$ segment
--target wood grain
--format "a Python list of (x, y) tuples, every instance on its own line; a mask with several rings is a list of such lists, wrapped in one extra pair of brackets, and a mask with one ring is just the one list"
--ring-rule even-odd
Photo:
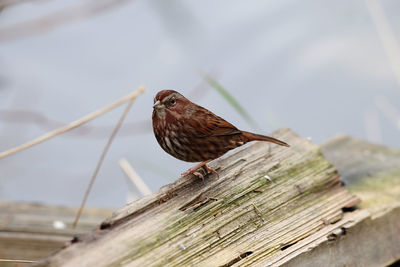
[(292, 147), (288, 148), (262, 142), (255, 142), (235, 150), (209, 164), (219, 173), (206, 178), (204, 183), (196, 177), (186, 177), (162, 188), (157, 192), (133, 203), (117, 211), (96, 230), (84, 236), (78, 241), (49, 258), (40, 262), (39, 266), (108, 266), (112, 265), (143, 266), (248, 266), (262, 263), (282, 254), (293, 245), (341, 220), (343, 216), (343, 208), (349, 208), (357, 204), (359, 199), (343, 188), (337, 172), (333, 165), (325, 159), (317, 146), (287, 129), (277, 131), (274, 136), (289, 143)]

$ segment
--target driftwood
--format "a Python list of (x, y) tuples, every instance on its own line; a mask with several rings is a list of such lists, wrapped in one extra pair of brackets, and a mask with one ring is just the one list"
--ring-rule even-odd
[[(40, 266), (110, 266), (119, 265), (144, 266), (264, 266), (288, 263), (293, 259), (292, 255), (308, 252), (311, 236), (316, 246), (339, 235), (338, 229), (343, 231), (353, 220), (348, 220), (348, 214), (358, 202), (358, 198), (350, 193), (343, 187), (336, 169), (322, 154), (320, 148), (305, 139), (301, 138), (289, 130), (284, 129), (277, 132), (275, 136), (289, 143), (291, 148), (282, 147), (262, 142), (255, 142), (235, 150), (212, 162), (211, 166), (219, 173), (207, 176), (204, 182), (196, 177), (185, 177), (162, 188), (157, 192), (126, 206), (115, 213), (95, 230), (88, 234), (74, 239), (68, 247), (61, 250), (53, 256), (40, 262)], [(361, 213), (360, 220), (369, 215)]]

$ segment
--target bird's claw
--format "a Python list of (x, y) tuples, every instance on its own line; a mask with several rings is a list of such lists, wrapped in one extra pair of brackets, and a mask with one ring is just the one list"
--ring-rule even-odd
[(200, 170), (198, 169), (202, 169), (204, 170), (206, 175), (210, 173), (214, 173), (218, 176), (219, 176), (217, 172), (213, 169), (210, 166), (209, 168), (206, 164), (210, 161), (205, 161), (189, 169), (183, 173), (181, 174), (181, 178), (189, 174), (192, 174), (199, 178), (204, 182), (204, 175), (198, 171)]
[(196, 171), (192, 173), (194, 175), (202, 180), (204, 184), (204, 177), (200, 172)]
[(181, 174), (181, 178), (190, 174), (194, 174), (193, 175), (199, 178), (204, 182), (204, 175), (198, 171), (197, 170), (199, 169), (194, 170), (190, 169)]
[(201, 167), (204, 169), (205, 169), (206, 173), (212, 173), (217, 174), (218, 177), (218, 174), (215, 170), (210, 167), (206, 165), (205, 165)]

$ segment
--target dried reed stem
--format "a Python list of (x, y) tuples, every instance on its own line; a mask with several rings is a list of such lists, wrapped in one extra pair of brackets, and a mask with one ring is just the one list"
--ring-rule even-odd
[[(16, 40), (32, 36), (49, 31), (59, 26), (76, 21), (85, 19), (98, 14), (106, 12), (122, 4), (127, 3), (132, 0), (88, 0), (86, 1), (78, 1), (80, 4), (62, 9), (48, 14), (43, 15), (38, 18), (24, 21), (0, 28), (0, 42)], [(2, 5), (0, 2), (0, 8)]]
[(149, 195), (152, 193), (151, 191), (141, 178), (135, 171), (129, 162), (124, 158), (123, 158), (119, 161), (119, 165), (126, 175), (134, 185), (139, 192), (144, 196)]
[(387, 119), (400, 131), (400, 111), (398, 111), (394, 105), (389, 101), (387, 97), (383, 96), (380, 96), (376, 98), (375, 103), (378, 108)]
[(15, 259), (0, 259), (0, 262), (16, 263), (34, 263), (38, 261), (27, 260)]
[(5, 151), (0, 154), (0, 159), (21, 151), (48, 140), (56, 136), (71, 130), (94, 119), (95, 118), (117, 107), (129, 101), (133, 101), (137, 96), (144, 92), (145, 88), (140, 86), (137, 90), (130, 94), (107, 106), (102, 108), (79, 119), (65, 126), (58, 128), (43, 135), (33, 140), (21, 145)]
[[(75, 228), (76, 227), (79, 220), (81, 214), (85, 205), (89, 194), (96, 178), (101, 167), (105, 157), (116, 135), (128, 113), (133, 104), (136, 97), (137, 96), (129, 98), (129, 101), (124, 111), (114, 129), (105, 147), (104, 148), (96, 167), (94, 171), (88, 186), (86, 190), (85, 194), (79, 209), (73, 224), (73, 228)], [(137, 90), (143, 92), (144, 89), (140, 90), (141, 88)]]
[(379, 37), (383, 45), (384, 50), (388, 58), (398, 83), (400, 84), (400, 48), (399, 41), (397, 40), (395, 32), (390, 24), (390, 23), (384, 9), (381, 4), (381, 1), (373, 0), (364, 0), (370, 13), (373, 22), (376, 27)]

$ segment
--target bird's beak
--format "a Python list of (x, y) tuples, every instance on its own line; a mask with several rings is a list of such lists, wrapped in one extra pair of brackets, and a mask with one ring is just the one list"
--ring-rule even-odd
[(156, 108), (160, 106), (161, 104), (160, 100), (158, 100), (153, 104), (153, 108)]

